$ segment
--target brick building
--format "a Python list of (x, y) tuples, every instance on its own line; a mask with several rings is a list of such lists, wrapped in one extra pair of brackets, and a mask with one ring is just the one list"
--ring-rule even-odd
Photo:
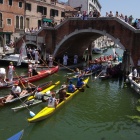
[(35, 28), (43, 25), (45, 21), (46, 22), (53, 22), (53, 21), (59, 24), (61, 19), (64, 17), (65, 6), (62, 4), (57, 2), (57, 0), (24, 0), (26, 1), (18, 0), (0, 0), (0, 47), (2, 47), (6, 44), (9, 44), (11, 39), (14, 43), (15, 40), (25, 33), (25, 29), (27, 28), (32, 29), (30, 28)]

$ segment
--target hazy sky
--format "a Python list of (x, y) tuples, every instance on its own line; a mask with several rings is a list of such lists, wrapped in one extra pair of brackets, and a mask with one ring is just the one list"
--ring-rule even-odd
[[(140, 20), (140, 0), (98, 0), (100, 3), (102, 7), (101, 11), (101, 15), (104, 16), (105, 16), (105, 13), (111, 11), (113, 11), (114, 15), (117, 10), (118, 12), (123, 14), (124, 15), (130, 16), (131, 14), (134, 18), (139, 18)], [(60, 1), (66, 2), (69, 0), (61, 0)]]
[(135, 18), (133, 19), (138, 18), (140, 19), (140, 0), (99, 0), (100, 3), (102, 7), (101, 11), (101, 15), (104, 16), (105, 16), (105, 13), (111, 11), (113, 11), (114, 15), (117, 10), (118, 12), (123, 14), (124, 15), (130, 16), (131, 15)]

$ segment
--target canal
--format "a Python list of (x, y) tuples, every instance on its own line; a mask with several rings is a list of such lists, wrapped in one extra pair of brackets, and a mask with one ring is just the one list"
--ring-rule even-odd
[[(28, 123), (26, 119), (30, 117), (29, 113), (30, 112), (26, 109), (16, 112), (14, 112), (10, 109), (20, 104), (20, 101), (0, 108), (0, 140), (5, 140), (21, 130), (24, 129), (23, 140), (45, 140), (49, 139), (54, 140), (86, 140), (90, 139), (99, 140), (140, 140), (140, 126), (138, 122), (129, 117), (133, 117), (140, 116), (140, 113), (135, 108), (140, 105), (138, 104), (139, 95), (128, 85), (124, 86), (123, 82), (121, 82), (117, 79), (111, 79), (105, 80), (97, 79), (93, 82), (95, 74), (94, 76), (90, 76), (90, 80), (88, 84), (90, 88), (86, 88), (84, 92), (80, 92), (75, 96), (60, 109), (54, 114), (49, 118), (37, 123)], [(53, 82), (60, 80), (62, 84), (65, 79), (65, 74), (71, 71), (67, 70), (61, 70), (56, 74), (34, 83), (36, 84), (41, 83), (52, 80)], [(44, 107), (46, 106), (46, 103), (43, 103), (36, 106), (30, 108), (30, 110), (36, 113)], [(11, 89), (0, 90), (0, 95), (7, 94)], [(17, 68), (18, 73), (24, 73), (27, 71), (24, 69)], [(110, 53), (109, 50), (105, 53)], [(59, 85), (56, 89), (57, 89), (61, 86)]]

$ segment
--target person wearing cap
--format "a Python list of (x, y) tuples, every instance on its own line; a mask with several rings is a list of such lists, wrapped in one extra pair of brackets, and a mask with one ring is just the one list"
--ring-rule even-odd
[(72, 82), (71, 80), (68, 86), (68, 91), (69, 93), (73, 93), (76, 89), (76, 88), (75, 86)]
[(13, 62), (10, 62), (9, 66), (8, 67), (8, 78), (11, 83), (13, 80), (13, 71), (15, 71), (15, 67), (13, 66)]
[(20, 96), (21, 90), (20, 86), (18, 86), (18, 83), (15, 83), (12, 87), (10, 95), (8, 95), (8, 98), (7, 96), (6, 101), (10, 101), (11, 99), (16, 98)]
[(59, 103), (63, 101), (64, 99), (65, 101), (66, 95), (66, 91), (67, 85), (64, 83), (61, 87), (58, 93), (59, 95)]
[(37, 90), (34, 95), (35, 99), (42, 100), (44, 96), (43, 95), (41, 91), (43, 90), (41, 88), (37, 88)]

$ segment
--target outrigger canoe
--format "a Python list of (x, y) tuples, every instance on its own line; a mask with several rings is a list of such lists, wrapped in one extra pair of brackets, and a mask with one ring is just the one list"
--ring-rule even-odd
[[(27, 107), (32, 106), (34, 106), (40, 103), (42, 103), (42, 100), (38, 100), (33, 97), (34, 96), (29, 96), (27, 100), (22, 104), (16, 107), (12, 108), (11, 109), (15, 112)], [(41, 92), (42, 94), (46, 94), (46, 93), (54, 88), (61, 83), (59, 82), (61, 81), (57, 81), (57, 82), (53, 84), (49, 87), (48, 87), (42, 91)]]
[(21, 130), (21, 131), (17, 133), (11, 137), (6, 140), (21, 140), (22, 136), (23, 136), (24, 130)]
[(59, 68), (60, 67), (56, 66), (55, 67), (44, 69), (46, 70), (42, 70), (38, 71), (38, 74), (30, 77), (28, 77), (28, 75), (21, 76), (19, 77), (15, 77), (13, 78), (13, 82), (8, 82), (8, 79), (6, 79), (6, 83), (3, 83), (3, 85), (0, 85), (0, 89), (4, 88), (8, 88), (13, 86), (13, 84), (19, 82), (19, 84), (23, 83), (23, 84), (27, 81), (32, 82), (37, 81), (44, 78), (49, 76), (50, 75), (54, 74), (54, 73), (58, 72)]
[[(29, 117), (28, 122), (32, 123), (37, 122), (43, 120), (47, 118), (53, 114), (55, 112), (68, 101), (81, 90), (79, 89), (78, 89), (73, 93), (67, 93), (67, 98), (63, 101), (58, 104), (56, 108), (52, 108), (46, 107), (43, 109), (32, 118), (30, 118)], [(86, 86), (87, 82), (88, 84), (89, 77), (84, 80)]]
[[(8, 101), (6, 101), (6, 98), (10, 95), (3, 96), (5, 97), (0, 97), (0, 106), (3, 106), (7, 104), (12, 103), (16, 101), (31, 95), (33, 93), (31, 92), (27, 92), (26, 94), (20, 97), (20, 96), (12, 99)], [(42, 90), (41, 91), (51, 86), (52, 85), (52, 81), (51, 81), (41, 84), (32, 90), (36, 90), (37, 88), (41, 88)]]

